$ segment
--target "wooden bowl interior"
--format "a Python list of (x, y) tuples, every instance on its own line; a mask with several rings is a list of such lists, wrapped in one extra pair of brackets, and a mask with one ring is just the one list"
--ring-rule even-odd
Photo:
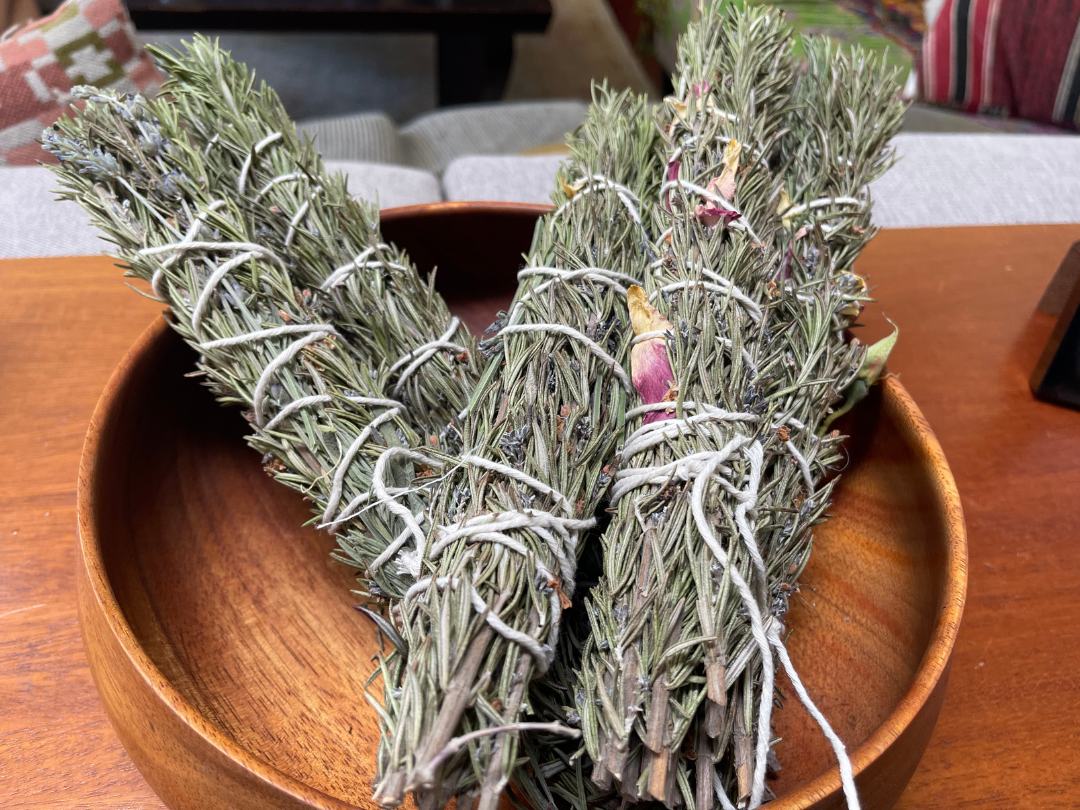
[[(258, 457), (242, 443), (245, 425), (237, 412), (218, 407), (197, 380), (186, 378), (194, 357), (173, 334), (162, 331), (134, 361), (101, 428), (94, 478), (92, 519), (105, 575), (126, 622), (164, 681), (226, 738), (270, 766), (333, 799), (369, 808), (377, 722), (362, 696), (377, 642), (371, 625), (353, 609), (352, 572), (327, 558), (333, 542), (327, 535), (301, 525), (311, 516), (304, 502), (265, 476)], [(920, 416), (893, 381), (872, 396), (852, 422), (851, 459), (828, 522), (818, 531), (815, 553), (789, 615), (789, 649), (810, 691), (852, 751), (873, 736), (906, 696), (928, 649), (947, 589), (947, 537), (939, 485), (915, 439)], [(484, 327), (509, 300), (537, 212), (494, 208), (479, 212), (451, 208), (434, 217), (411, 211), (386, 217), (385, 235), (408, 249), (422, 267), (432, 264), (431, 246), (440, 245), (438, 286), (473, 329)], [(774, 790), (789, 798), (834, 766), (831, 753), (780, 677), (788, 697), (777, 718), (778, 753), (784, 768)]]

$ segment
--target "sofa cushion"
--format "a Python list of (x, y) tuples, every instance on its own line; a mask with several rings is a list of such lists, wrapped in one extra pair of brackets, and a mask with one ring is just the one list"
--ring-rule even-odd
[(298, 122), (298, 131), (314, 139), (316, 149), (325, 159), (394, 164), (404, 164), (403, 150), (397, 126), (386, 113), (374, 112), (332, 117), (325, 117)]
[(315, 138), (316, 146), (325, 158), (342, 160), (393, 163), (438, 172), (443, 171), (453, 159), (465, 155), (518, 153), (564, 141), (566, 135), (583, 121), (587, 107), (582, 101), (546, 101), (471, 105), (439, 110), (422, 116), (399, 129), (385, 114), (365, 113), (304, 121), (298, 125), (301, 131)]
[(444, 171), (453, 159), (466, 155), (516, 153), (564, 140), (568, 132), (574, 129), (584, 120), (587, 104), (577, 101), (548, 101), (544, 102), (519, 102), (449, 108), (420, 117), (401, 129), (406, 164), (438, 172)]
[[(42, 167), (0, 167), (0, 258), (95, 254), (108, 252), (108, 245), (100, 239), (81, 208), (73, 202), (55, 200), (56, 180), (50, 171)], [(348, 178), (348, 187), (353, 194), (389, 207), (437, 201), (441, 196), (437, 178), (429, 173), (412, 169), (382, 165), (328, 161), (328, 169), (343, 171)]]
[[(930, 227), (943, 226), (1080, 222), (1080, 190), (1073, 167), (1080, 165), (1080, 138), (1070, 136), (986, 134), (900, 134), (894, 141), (898, 156), (897, 164), (872, 186), (875, 223), (883, 227)], [(447, 200), (498, 200), (542, 203), (549, 201), (560, 157), (552, 156), (508, 158), (475, 156), (454, 160), (445, 172), (443, 186)]]
[(875, 224), (885, 227), (919, 227), (1080, 222), (1080, 186), (1074, 166), (1080, 165), (1080, 137), (1063, 135), (999, 134), (900, 134), (895, 140), (899, 159), (896, 165), (872, 186)]
[(443, 176), (443, 192), (447, 200), (470, 200), (507, 201), (537, 203), (549, 203), (554, 189), (554, 178), (559, 165), (566, 159), (564, 155), (553, 154), (530, 156), (473, 156), (460, 158), (450, 163)]

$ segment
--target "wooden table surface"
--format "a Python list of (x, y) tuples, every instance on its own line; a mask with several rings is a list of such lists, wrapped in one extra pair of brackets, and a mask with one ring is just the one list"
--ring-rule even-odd
[[(1080, 238), (1080, 225), (884, 231), (860, 262), (880, 302), (867, 313), (867, 337), (886, 332), (882, 312), (901, 324), (901, 338), (892, 363), (936, 430), (955, 473), (968, 521), (971, 557), (969, 594), (945, 706), (929, 748), (899, 808), (1080, 807), (1080, 762), (1075, 745), (1080, 719), (1080, 413), (1040, 403), (1030, 396), (1026, 379), (1052, 326), (1048, 318), (1032, 315), (1039, 296), (1070, 244)], [(82, 436), (97, 395), (124, 350), (160, 309), (128, 291), (105, 259), (0, 261), (0, 287), (6, 300), (0, 322), (0, 693), (0, 807), (153, 807), (161, 805), (119, 745), (99, 704), (83, 654), (75, 611), (75, 477)]]

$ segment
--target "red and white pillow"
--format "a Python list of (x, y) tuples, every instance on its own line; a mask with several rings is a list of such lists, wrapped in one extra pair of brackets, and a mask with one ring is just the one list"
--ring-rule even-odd
[(950, 106), (967, 112), (1000, 114), (1067, 128), (1080, 128), (1080, 0), (945, 0), (923, 42), (919, 63), (920, 99), (932, 103)]
[(31, 164), (49, 159), (37, 144), (42, 130), (54, 122), (68, 108), (72, 86), (87, 84), (129, 92), (153, 93), (163, 80), (149, 55), (136, 41), (134, 28), (121, 0), (68, 0), (50, 15), (21, 27), (0, 41), (0, 164)]

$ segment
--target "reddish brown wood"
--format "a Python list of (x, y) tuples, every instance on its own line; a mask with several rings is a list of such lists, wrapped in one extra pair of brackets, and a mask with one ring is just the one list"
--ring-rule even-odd
[(161, 803), (137, 771), (109, 723), (90, 676), (76, 617), (75, 489), (79, 455), (92, 409), (112, 368), (142, 330), (159, 314), (161, 306), (135, 296), (118, 281), (119, 272), (103, 257), (0, 261), (4, 316), (0, 320), (0, 524), (0, 806), (33, 807), (64, 805), (91, 808), (155, 808)]
[[(940, 722), (898, 808), (1018, 806), (1070, 806), (1080, 801), (1080, 762), (1069, 755), (1080, 714), (1075, 672), (1080, 662), (1080, 546), (1072, 541), (1080, 532), (1080, 425), (1076, 413), (1034, 401), (1025, 381), (1052, 324), (1029, 317), (1042, 290), (1079, 228), (1051, 227), (882, 232), (861, 262), (881, 303), (875, 308), (902, 323), (902, 336), (892, 364), (936, 429), (958, 479), (969, 526), (972, 558), (969, 598)], [(0, 806), (59, 804), (86, 807), (153, 807), (157, 802), (114, 737), (93, 688), (75, 627), (73, 497), (78, 451), (92, 404), (111, 366), (159, 309), (124, 289), (106, 259), (0, 261), (0, 281), (5, 292), (5, 317), (0, 323), (0, 517)], [(808, 610), (814, 593), (801, 594)]]
[[(862, 268), (870, 275), (879, 310), (901, 323), (901, 337), (891, 362), (937, 432), (958, 481), (971, 545), (968, 601), (951, 671), (949, 691), (935, 735), (898, 808), (1080, 807), (1080, 758), (1073, 756), (1080, 711), (1080, 517), (1080, 414), (1033, 399), (1027, 378), (1052, 330), (1054, 319), (1034, 312), (1041, 294), (1069, 246), (1080, 237), (1080, 225), (884, 232), (871, 247)], [(867, 337), (884, 334), (889, 326), (879, 319)]]
[[(205, 390), (184, 375), (194, 360), (178, 339), (159, 326), (138, 342), (108, 385), (88, 430), (79, 483), (79, 530), (85, 567), (79, 583), (80, 612), (93, 673), (114, 724), (138, 767), (170, 806), (374, 806), (370, 799), (378, 718), (358, 700), (378, 642), (373, 627), (352, 613), (347, 570), (326, 564), (329, 538), (299, 528), (307, 515), (302, 503), (270, 482), (240, 440), (244, 428), (236, 413), (215, 407)], [(958, 496), (937, 442), (895, 378), (859, 412), (851, 466), (805, 582), (813, 594), (791, 614), (800, 642), (792, 645), (806, 680), (851, 747), (864, 792), (880, 808), (896, 800), (925, 745), (941, 700), (939, 688), (960, 617), (966, 572), (966, 551)], [(507, 304), (537, 209), (457, 205), (414, 208), (386, 218), (386, 235), (404, 245), (424, 267), (434, 244), (445, 267), (440, 286), (451, 302), (472, 298), (468, 311), (481, 324)], [(829, 753), (812, 727), (789, 710), (779, 723), (790, 767), (775, 788), (788, 807), (835, 807), (838, 788)], [(495, 232), (481, 258), (475, 245)]]
[[(326, 562), (329, 538), (299, 528), (307, 515), (302, 503), (270, 482), (240, 440), (244, 428), (237, 415), (217, 408), (203, 389), (182, 375), (194, 358), (162, 325), (143, 335), (110, 383), (90, 425), (80, 480), (79, 526), (86, 567), (79, 581), (80, 608), (92, 670), (117, 731), (143, 774), (171, 806), (357, 806), (368, 808), (377, 728), (375, 714), (357, 701), (377, 642), (372, 629), (352, 612), (348, 572)], [(925, 745), (940, 701), (939, 682), (954, 638), (963, 596), (964, 539), (959, 504), (939, 448), (901, 386), (892, 377), (858, 420), (864, 443), (836, 502), (835, 517), (819, 535), (817, 556), (806, 577), (808, 595), (791, 614), (798, 635), (791, 649), (808, 684), (852, 747), (871, 737), (855, 754), (855, 768), (878, 763), (861, 788), (882, 808), (896, 799)], [(838, 780), (830, 773), (800, 791), (806, 780), (830, 768), (830, 755), (797, 709), (780, 714), (788, 771), (777, 788), (792, 807), (833, 807)]]

